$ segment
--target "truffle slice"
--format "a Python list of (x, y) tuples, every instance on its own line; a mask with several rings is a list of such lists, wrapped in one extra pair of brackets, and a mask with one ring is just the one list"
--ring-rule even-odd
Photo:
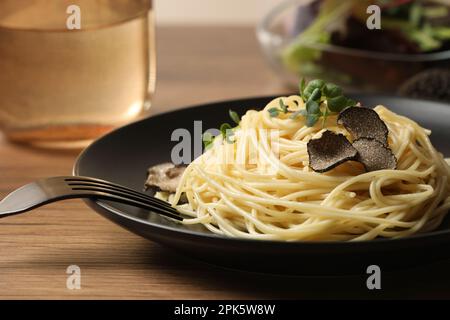
[(148, 177), (144, 187), (149, 188), (155, 188), (172, 193), (176, 192), (176, 190), (180, 182), (182, 175), (186, 168), (186, 166), (177, 166), (171, 163), (164, 163), (148, 168)]
[(310, 140), (307, 145), (307, 149), (309, 157), (309, 165), (311, 169), (317, 172), (325, 172), (349, 160), (357, 159), (357, 151), (351, 144), (344, 135), (334, 133), (328, 130), (323, 133), (321, 138)]
[(356, 160), (362, 163), (367, 171), (373, 171), (387, 169), (395, 169), (397, 165), (397, 160), (391, 150), (376, 139), (370, 138), (359, 138), (352, 143), (353, 147), (358, 151), (358, 155)]
[(354, 140), (364, 137), (365, 138), (372, 138), (377, 140), (387, 146), (388, 130), (387, 126), (381, 119), (377, 113), (372, 109), (364, 107), (351, 107), (346, 109), (339, 114), (337, 122), (345, 127), (351, 134)]

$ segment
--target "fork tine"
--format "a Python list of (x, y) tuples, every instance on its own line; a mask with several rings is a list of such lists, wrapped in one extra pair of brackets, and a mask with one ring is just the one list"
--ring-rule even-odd
[(178, 211), (169, 203), (151, 196), (111, 182), (89, 177), (67, 177), (63, 180), (74, 190), (79, 191), (88, 191), (101, 192), (110, 194), (121, 197), (130, 198), (135, 201), (140, 201), (150, 205), (154, 208), (154, 210), (167, 212), (172, 214), (172, 218), (179, 220), (183, 220)]
[(71, 186), (81, 185), (82, 186), (103, 186), (108, 188), (112, 188), (113, 190), (126, 192), (145, 199), (153, 201), (158, 202), (162, 205), (172, 207), (170, 203), (149, 195), (137, 191), (130, 188), (115, 184), (110, 182), (92, 178), (84, 177), (76, 177), (72, 178), (66, 178), (65, 181)]
[(122, 192), (141, 199), (144, 201), (151, 201), (159, 204), (166, 207), (172, 207), (170, 203), (148, 195), (142, 193), (136, 192), (130, 189), (124, 188), (116, 188), (118, 187), (103, 184), (94, 182), (68, 182), (70, 183), (66, 183), (72, 188), (85, 187), (95, 187), (104, 188), (105, 190), (109, 190), (113, 191)]
[(161, 203), (154, 201), (154, 198), (144, 198), (138, 197), (128, 193), (118, 190), (114, 190), (106, 188), (99, 186), (71, 186), (72, 190), (79, 191), (92, 191), (101, 192), (131, 199), (135, 201), (139, 201), (150, 204), (155, 207), (162, 210), (168, 210), (175, 213), (179, 214), (179, 212), (173, 207), (167, 204), (162, 205)]
[(99, 199), (109, 200), (125, 204), (134, 206), (139, 207), (146, 210), (153, 211), (158, 214), (180, 221), (184, 220), (183, 219), (180, 214), (176, 209), (172, 207), (168, 207), (162, 208), (157, 206), (152, 203), (134, 199), (128, 196), (124, 197), (119, 194), (114, 194), (109, 192), (105, 192), (100, 190), (93, 190), (77, 188), (77, 191), (85, 192), (89, 192), (91, 197)]

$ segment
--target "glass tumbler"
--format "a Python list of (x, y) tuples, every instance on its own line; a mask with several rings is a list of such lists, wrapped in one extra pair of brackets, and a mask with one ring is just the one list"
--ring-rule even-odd
[(39, 146), (61, 148), (81, 146), (116, 127), (136, 119), (148, 110), (154, 90), (156, 69), (154, 20), (151, 0), (0, 0), (0, 130), (11, 140)]

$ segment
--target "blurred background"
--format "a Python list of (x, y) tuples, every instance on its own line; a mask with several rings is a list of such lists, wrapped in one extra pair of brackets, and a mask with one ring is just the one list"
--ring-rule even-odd
[[(255, 28), (255, 33), (266, 63), (278, 77), (279, 83), (294, 91), (300, 79), (322, 78), (339, 84), (349, 91), (395, 94), (417, 98), (450, 102), (450, 0), (283, 0), (211, 1), (193, 0), (187, 1), (168, 0), (155, 2), (157, 26), (212, 27), (236, 28), (240, 27)], [(369, 20), (376, 23), (379, 27), (369, 29), (367, 24)], [(375, 5), (378, 11), (368, 7)]]
[[(0, 129), (9, 140), (44, 147), (81, 147), (115, 128), (140, 118), (176, 107), (225, 99), (298, 92), (299, 80), (323, 79), (341, 86), (348, 92), (380, 93), (450, 102), (450, 0), (180, 0), (0, 0)], [(369, 17), (376, 12), (367, 9), (375, 4), (378, 9), (379, 30), (366, 27)], [(80, 29), (69, 29), (65, 23), (80, 20)]]
[(277, 4), (281, 2), (280, 0), (190, 0), (186, 1), (174, 0), (155, 0), (155, 10), (157, 13), (157, 24), (163, 26), (190, 25), (211, 25), (234, 26), (254, 26), (260, 21), (261, 17)]

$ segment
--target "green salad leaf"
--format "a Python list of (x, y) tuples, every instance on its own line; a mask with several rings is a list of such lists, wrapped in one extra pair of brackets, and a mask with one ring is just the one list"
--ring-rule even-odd
[(297, 36), (297, 38), (282, 51), (281, 56), (282, 63), (289, 69), (295, 72), (299, 72), (303, 65), (307, 66), (321, 57), (321, 50), (316, 48), (317, 45), (324, 44), (328, 44), (330, 41), (330, 31), (335, 28), (344, 23), (346, 18), (350, 15), (352, 6), (359, 0), (324, 0), (321, 5), (319, 13), (317, 17), (309, 27)]
[(313, 22), (285, 47), (280, 52), (281, 63), (289, 70), (297, 74), (301, 74), (305, 76), (322, 74), (323, 70), (318, 63), (322, 55), (322, 48), (331, 42), (331, 34), (336, 31), (345, 36), (345, 25), (348, 18), (352, 17), (364, 24), (368, 16), (366, 10), (369, 5), (374, 4), (379, 5), (382, 9), (381, 26), (382, 30), (392, 31), (403, 35), (406, 40), (417, 47), (420, 52), (428, 52), (438, 50), (443, 47), (444, 43), (450, 40), (450, 26), (438, 21), (448, 19), (450, 14), (450, 3), (446, 0), (429, 0), (425, 1), (419, 0), (400, 1), (386, 0), (321, 0), (319, 11)]

